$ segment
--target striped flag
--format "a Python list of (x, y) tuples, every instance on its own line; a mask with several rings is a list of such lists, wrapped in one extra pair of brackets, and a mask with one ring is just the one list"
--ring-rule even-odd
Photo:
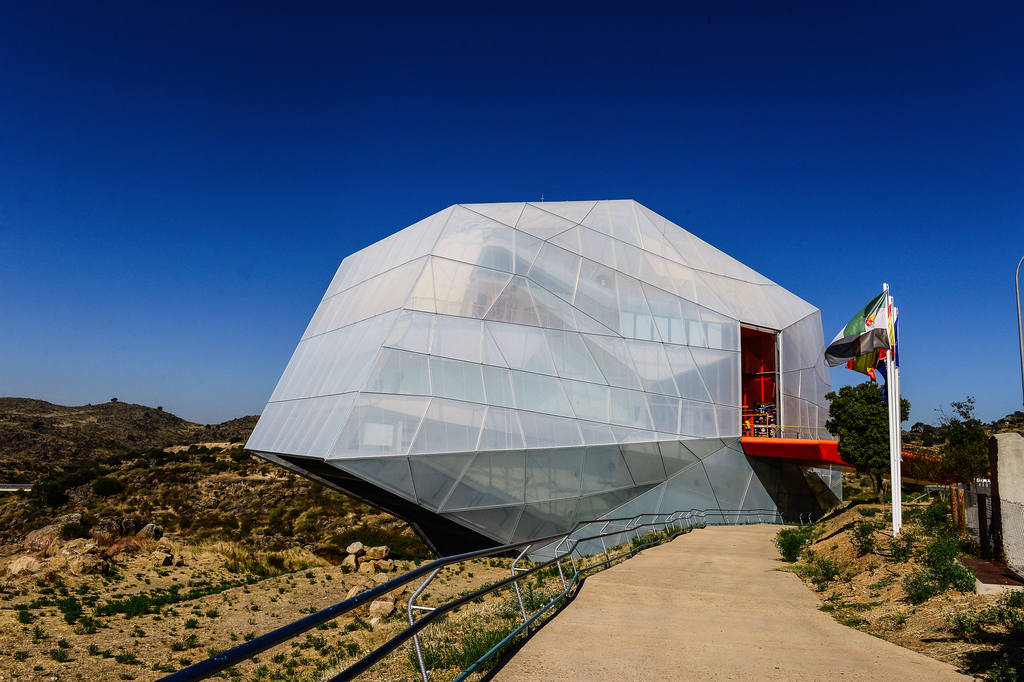
[(833, 367), (845, 364), (861, 356), (883, 348), (890, 349), (889, 317), (887, 303), (887, 292), (883, 292), (874, 298), (852, 318), (825, 350), (825, 358), (828, 364)]

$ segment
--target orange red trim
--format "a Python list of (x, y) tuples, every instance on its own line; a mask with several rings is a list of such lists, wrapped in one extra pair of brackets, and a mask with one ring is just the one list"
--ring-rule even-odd
[(841, 459), (838, 452), (838, 441), (829, 440), (751, 437), (743, 436), (740, 440), (744, 453), (749, 456), (779, 459), (804, 464), (820, 464), (825, 463), (851, 466)]

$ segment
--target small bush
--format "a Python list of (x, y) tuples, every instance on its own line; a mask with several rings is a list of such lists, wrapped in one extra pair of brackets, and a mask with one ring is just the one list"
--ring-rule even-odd
[(1016, 669), (1010, 663), (1008, 655), (1004, 653), (1002, 661), (997, 661), (986, 673), (987, 678), (992, 682), (1017, 682), (1019, 679)]
[(810, 527), (799, 527), (797, 528), (786, 528), (781, 530), (773, 541), (785, 561), (792, 563), (798, 559), (803, 548), (806, 544), (810, 536)]
[(93, 480), (92, 489), (95, 494), (101, 497), (108, 497), (122, 492), (124, 488), (123, 484), (118, 479), (111, 477), (101, 476)]
[(892, 539), (889, 546), (890, 553), (892, 560), (898, 563), (903, 563), (909, 560), (913, 554), (913, 548), (917, 538), (911, 533), (904, 531), (901, 535)]
[(82, 524), (75, 522), (67, 522), (60, 527), (59, 532), (59, 536), (65, 541), (74, 539), (87, 537), (88, 531)]
[(18, 650), (13, 653), (14, 660), (18, 661), (22, 661), (26, 660), (29, 656), (29, 652), (24, 650)]
[(928, 571), (919, 568), (904, 578), (903, 585), (908, 600), (911, 604), (916, 605), (922, 604), (933, 596), (938, 593), (937, 588)]
[(872, 507), (858, 507), (858, 513), (863, 516), (868, 517), (872, 517), (877, 515), (880, 511), (880, 509)]
[(857, 525), (854, 531), (852, 541), (858, 557), (864, 556), (875, 551), (876, 545), (875, 533), (876, 529), (872, 523), (866, 522), (862, 522)]

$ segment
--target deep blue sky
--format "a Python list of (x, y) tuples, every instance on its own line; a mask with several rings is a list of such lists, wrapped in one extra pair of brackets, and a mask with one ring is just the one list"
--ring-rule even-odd
[[(206, 424), (261, 412), (338, 265), (346, 255), (453, 203), (635, 198), (821, 308), (827, 341), (888, 281), (901, 308), (903, 393), (913, 404), (911, 421), (934, 422), (937, 408), (972, 394), (986, 422), (1022, 408), (1013, 273), (1024, 250), (1024, 4), (1004, 3), (658, 3), (646, 6), (594, 3), (359, 3), (214, 3), (11, 2), (0, 4), (0, 393), (75, 405), (117, 398), (163, 408)], [(862, 375), (837, 368), (832, 386), (858, 382)]]

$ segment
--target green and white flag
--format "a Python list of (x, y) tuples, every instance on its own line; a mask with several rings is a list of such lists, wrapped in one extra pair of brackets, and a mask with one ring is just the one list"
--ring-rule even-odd
[(887, 292), (882, 292), (855, 315), (825, 350), (825, 358), (828, 364), (833, 367), (845, 364), (855, 358), (882, 348), (889, 349), (890, 345), (887, 302)]

